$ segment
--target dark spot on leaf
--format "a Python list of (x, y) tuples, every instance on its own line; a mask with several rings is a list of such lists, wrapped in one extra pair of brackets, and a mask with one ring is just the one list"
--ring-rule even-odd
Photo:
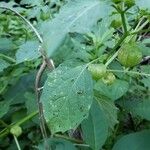
[(81, 107), (79, 108), (82, 113), (84, 109), (84, 107), (83, 106), (79, 106)]
[(81, 90), (80, 90), (76, 92), (78, 93), (77, 94), (81, 95), (85, 92)]
[(86, 114), (84, 114), (83, 117), (84, 119), (86, 116)]
[(72, 77), (71, 82), (74, 82), (74, 79)]

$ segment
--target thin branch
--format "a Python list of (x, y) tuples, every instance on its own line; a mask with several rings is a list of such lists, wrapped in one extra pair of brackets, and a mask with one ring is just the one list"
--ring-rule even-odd
[(54, 134), (54, 137), (61, 138), (62, 138), (66, 140), (68, 140), (75, 143), (79, 144), (83, 144), (83, 141), (77, 139), (71, 138), (67, 136), (58, 134)]
[(37, 102), (39, 113), (40, 127), (44, 141), (46, 142), (44, 142), (45, 144), (45, 149), (47, 150), (51, 149), (49, 147), (49, 145), (45, 139), (47, 139), (48, 136), (47, 135), (45, 124), (45, 121), (43, 111), (43, 107), (41, 102), (40, 101), (40, 92), (39, 90), (41, 78), (46, 68), (47, 64), (47, 63), (44, 58), (43, 61), (42, 65), (41, 65), (39, 70), (38, 70), (35, 81), (35, 89)]
[(1, 123), (4, 127), (8, 128), (8, 126), (4, 121), (0, 119), (0, 125)]
[(0, 58), (2, 58), (12, 63), (15, 63), (16, 61), (16, 60), (4, 54), (0, 53)]
[(9, 125), (7, 125), (9, 126), (1, 131), (0, 132), (0, 138), (1, 138), (9, 134), (9, 129), (7, 128), (12, 128), (13, 126), (20, 125), (26, 122), (34, 117), (38, 114), (38, 111), (34, 111), (36, 112), (33, 112), (27, 116), (15, 123), (13, 123)]
[(38, 90), (40, 86), (39, 84), (40, 84), (41, 79), (42, 75), (46, 68), (46, 63), (44, 60), (42, 64), (40, 67), (40, 68), (37, 73), (35, 81), (35, 89), (37, 100), (38, 107), (39, 113), (40, 126), (43, 137), (44, 138), (48, 137), (47, 136), (46, 132), (45, 125), (43, 125), (43, 122), (45, 122), (43, 117), (43, 113), (42, 104), (40, 101), (40, 91)]
[(13, 136), (18, 150), (21, 150), (21, 148), (17, 138), (14, 134)]
[(123, 26), (124, 32), (125, 33), (127, 33), (127, 27), (126, 23), (125, 12), (123, 12), (125, 11), (121, 12), (121, 17)]
[[(128, 35), (128, 33), (125, 33), (120, 39), (118, 42), (111, 51), (111, 53), (112, 53), (118, 49), (122, 43), (126, 38)], [(107, 66), (117, 57), (119, 50), (118, 51), (114, 53), (111, 57), (106, 63), (105, 65)]]
[(130, 33), (130, 35), (132, 35), (140, 33), (149, 32), (150, 30), (150, 28), (146, 29), (145, 29), (137, 31)]
[(150, 74), (137, 72), (136, 71), (132, 71), (122, 70), (106, 70), (109, 72), (115, 72), (122, 73), (133, 74), (143, 76), (150, 77)]
[(74, 144), (74, 146), (83, 147), (91, 147), (89, 145), (85, 144)]
[(43, 40), (38, 32), (35, 28), (28, 20), (15, 10), (9, 7), (5, 6), (0, 6), (1, 9), (4, 9), (9, 10), (13, 12), (25, 21), (31, 28), (38, 38), (41, 44), (42, 42), (43, 44)]

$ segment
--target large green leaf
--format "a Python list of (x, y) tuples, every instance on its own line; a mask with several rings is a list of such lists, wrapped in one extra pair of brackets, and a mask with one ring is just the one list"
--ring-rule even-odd
[(53, 133), (61, 131), (64, 132), (69, 129), (71, 129), (77, 127), (88, 115), (89, 110), (92, 103), (93, 97), (93, 84), (92, 79), (88, 71), (87, 71), (85, 66), (80, 66), (72, 69), (65, 67), (60, 67), (55, 70), (51, 73), (50, 73), (48, 78), (44, 86), (43, 92), (41, 96), (41, 102), (42, 100), (44, 114), (46, 121), (52, 132)]
[(114, 144), (113, 150), (149, 150), (150, 148), (150, 130), (147, 130), (143, 131), (135, 133), (129, 134), (125, 136), (124, 136), (120, 139), (119, 139), (115, 145)]
[(109, 98), (113, 100), (116, 100), (123, 96), (128, 90), (129, 89), (129, 85), (128, 82), (121, 80), (116, 80), (112, 85), (108, 85), (103, 82), (104, 81), (99, 80), (96, 84), (94, 88), (95, 90), (99, 92), (99, 94), (100, 94)]
[(69, 2), (62, 8), (57, 16), (51, 21), (43, 23), (41, 27), (41, 31), (43, 35), (44, 41), (44, 46), (48, 53), (48, 56), (51, 56), (56, 49), (62, 44), (68, 32), (78, 32), (83, 33), (91, 31), (89, 29), (101, 18), (103, 18), (109, 15), (111, 11), (111, 6), (107, 5), (102, 1), (98, 0), (75, 0)]
[(90, 147), (94, 150), (99, 150), (105, 142), (106, 138), (107, 140), (108, 132), (108, 123), (104, 113), (103, 109), (101, 109), (97, 103), (98, 102), (94, 102), (91, 108), (90, 113), (88, 118), (83, 121), (81, 125), (83, 133), (83, 137), (86, 143), (90, 145)]
[(148, 0), (137, 0), (135, 1), (137, 6), (141, 9), (146, 9), (150, 10), (150, 1)]
[(16, 54), (17, 63), (20, 63), (25, 61), (29, 61), (39, 57), (40, 56), (39, 47), (39, 42), (35, 41), (27, 41), (27, 42), (20, 46), (20, 47)]

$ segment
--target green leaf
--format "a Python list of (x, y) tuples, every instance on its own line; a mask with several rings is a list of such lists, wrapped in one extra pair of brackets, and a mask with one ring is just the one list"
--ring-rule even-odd
[[(27, 109), (27, 114), (31, 114), (33, 112), (38, 110), (38, 107), (35, 94), (30, 92), (26, 92), (24, 95), (25, 99), (26, 97), (25, 104), (25, 105)], [(38, 124), (39, 124), (39, 120), (38, 116), (36, 116), (31, 120), (34, 122)]]
[(149, 150), (150, 148), (150, 130), (147, 130), (143, 131), (135, 133), (129, 134), (124, 136), (120, 139), (117, 142), (114, 146), (112, 150)]
[[(62, 139), (52, 138), (50, 139), (47, 140), (47, 141), (53, 150), (77, 150), (75, 146), (70, 142)], [(43, 143), (39, 145), (38, 148), (40, 150), (46, 149), (45, 148)]]
[(19, 81), (18, 81), (13, 85), (9, 87), (3, 96), (5, 99), (10, 100), (11, 100), (11, 104), (17, 104), (24, 103), (26, 99), (24, 96), (25, 92), (29, 91), (27, 90), (32, 90), (33, 88), (35, 73), (33, 70), (30, 74), (25, 75), (21, 77)]
[(24, 5), (27, 4), (25, 5), (37, 6), (41, 6), (42, 2), (44, 1), (40, 0), (31, 0), (33, 1), (29, 0), (21, 0), (20, 4)]
[(116, 80), (113, 84), (109, 85), (105, 84), (103, 81), (99, 80), (95, 85), (94, 89), (99, 92), (99, 94), (107, 97), (113, 100), (116, 100), (123, 96), (128, 90), (129, 89), (129, 85), (128, 82), (121, 80)]
[(108, 134), (108, 123), (105, 116), (103, 109), (102, 110), (100, 106), (99, 108), (99, 106), (96, 101), (95, 101), (92, 106), (90, 112), (89, 117), (83, 121), (81, 125), (83, 133), (83, 137), (85, 141), (93, 150), (97, 150), (101, 149), (102, 146), (105, 142), (107, 138)]
[(89, 72), (87, 71), (85, 66), (80, 66), (72, 69), (65, 67), (60, 67), (55, 70), (51, 73), (50, 73), (48, 78), (44, 86), (43, 92), (41, 96), (41, 102), (42, 100), (44, 114), (46, 121), (52, 132), (52, 133), (59, 132), (59, 131), (64, 132), (67, 130), (77, 127), (88, 115), (89, 110), (92, 103), (93, 97), (93, 84), (92, 79)]
[(7, 52), (13, 48), (14, 46), (12, 40), (7, 38), (0, 38), (0, 52), (4, 52), (3, 53)]
[(44, 41), (44, 48), (47, 50), (48, 56), (51, 56), (56, 49), (64, 42), (66, 35), (70, 32), (76, 32), (83, 33), (91, 31), (89, 29), (101, 18), (103, 18), (109, 15), (112, 9), (111, 10), (111, 6), (107, 5), (102, 1), (96, 0), (75, 0), (69, 2), (62, 8), (57, 16), (52, 21), (46, 22), (42, 24), (41, 29), (43, 35)]
[(136, 0), (135, 2), (137, 6), (141, 9), (146, 9), (150, 10), (150, 1), (148, 0)]
[(27, 42), (20, 46), (19, 50), (17, 51), (16, 56), (17, 63), (22, 63), (20, 62), (28, 61), (38, 58), (40, 56), (39, 49), (39, 42), (35, 41), (27, 41)]
[(4, 60), (0, 59), (0, 72), (1, 72), (6, 68), (9, 66), (10, 66), (10, 64)]
[(10, 101), (1, 101), (0, 104), (0, 118), (2, 118), (9, 110)]
[(150, 120), (150, 99), (145, 99), (143, 100), (133, 100), (131, 101), (127, 100), (124, 102), (123, 103), (124, 108), (125, 108), (135, 115), (137, 115), (145, 119)]
[(95, 97), (95, 98), (97, 101), (101, 109), (101, 111), (102, 109), (105, 115), (106, 120), (107, 118), (107, 123), (110, 129), (113, 129), (115, 124), (118, 123), (117, 116), (117, 112), (118, 110), (114, 103), (115, 102), (111, 100), (104, 97)]
[(34, 94), (30, 92), (26, 92), (24, 95), (24, 96), (27, 100), (26, 99), (25, 103), (27, 110), (27, 114), (29, 114), (33, 112), (33, 111), (37, 111), (37, 107), (36, 98)]
[[(149, 56), (150, 54), (150, 48), (145, 46), (144, 43), (145, 42), (141, 43), (138, 43), (138, 46), (142, 52), (143, 56)], [(146, 41), (146, 40), (145, 39), (145, 41)]]
[(144, 84), (144, 86), (149, 88), (150, 90), (150, 77), (146, 77), (148, 78), (144, 78), (140, 81)]
[(139, 68), (141, 68), (141, 72), (148, 74), (150, 74), (150, 65), (144, 65)]

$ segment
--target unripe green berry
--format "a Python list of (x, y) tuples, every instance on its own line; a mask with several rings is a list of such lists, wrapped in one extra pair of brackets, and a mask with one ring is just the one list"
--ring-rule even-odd
[(17, 126), (13, 126), (10, 130), (10, 133), (17, 137), (21, 135), (22, 133), (22, 128), (21, 127), (16, 125)]
[(107, 75), (106, 76), (102, 78), (102, 80), (105, 84), (109, 85), (113, 84), (116, 79), (115, 75), (112, 73), (107, 73)]
[(136, 43), (131, 43), (127, 44), (127, 43), (123, 45), (120, 50), (118, 54), (118, 59), (121, 64), (126, 67), (133, 67), (140, 63), (142, 59), (142, 53), (140, 49), (139, 48)]
[(106, 74), (106, 70), (107, 70), (105, 65), (103, 64), (90, 64), (88, 68), (88, 69), (91, 73), (93, 78), (96, 80), (100, 79), (101, 78)]

